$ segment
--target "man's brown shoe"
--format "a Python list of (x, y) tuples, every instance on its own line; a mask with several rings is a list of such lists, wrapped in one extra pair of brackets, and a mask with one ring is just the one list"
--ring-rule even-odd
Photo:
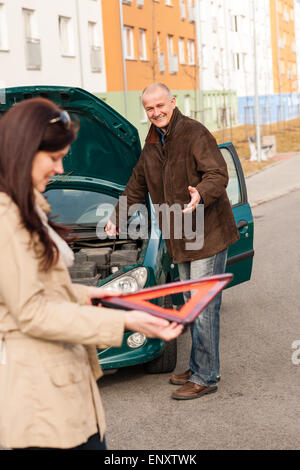
[[(191, 370), (189, 368), (188, 370), (181, 374), (174, 374), (170, 377), (169, 382), (170, 383), (174, 385), (184, 385), (190, 378), (192, 374)], [(217, 380), (219, 383), (220, 379), (220, 376), (217, 376)]]
[(169, 382), (174, 385), (183, 385), (188, 381), (192, 374), (190, 369), (181, 374), (174, 374), (170, 377)]
[(216, 386), (202, 386), (190, 381), (187, 381), (183, 386), (178, 389), (171, 395), (173, 399), (181, 400), (185, 400), (194, 399), (210, 393), (216, 392), (218, 387)]

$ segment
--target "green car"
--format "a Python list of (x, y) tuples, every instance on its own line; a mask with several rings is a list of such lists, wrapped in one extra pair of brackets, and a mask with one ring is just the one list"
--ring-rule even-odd
[[(6, 99), (4, 104), (0, 104), (0, 115), (17, 102), (33, 97), (44, 97), (50, 99), (69, 112), (73, 119), (80, 123), (79, 135), (64, 160), (64, 174), (53, 178), (48, 185), (45, 194), (52, 208), (52, 214), (57, 222), (67, 226), (71, 224), (76, 240), (71, 244), (75, 254), (75, 262), (70, 271), (73, 282), (98, 286), (103, 286), (128, 292), (177, 280), (178, 272), (167, 253), (165, 244), (158, 226), (153, 205), (149, 195), (146, 202), (148, 213), (147, 236), (141, 237), (106, 239), (99, 236), (98, 226), (104, 227), (113, 207), (117, 202), (124, 189), (141, 152), (141, 147), (137, 130), (125, 119), (104, 102), (93, 95), (79, 88), (39, 86), (6, 89)], [(228, 165), (229, 183), (227, 190), (240, 236), (240, 240), (229, 248), (227, 270), (235, 275), (229, 287), (250, 280), (253, 257), (253, 217), (248, 203), (244, 176), (237, 153), (231, 143), (221, 144), (220, 149)], [(118, 348), (107, 347), (103, 344), (97, 353), (103, 370), (110, 370), (137, 364), (144, 364), (147, 371), (153, 373), (170, 372), (176, 367), (177, 349), (176, 340), (167, 343), (158, 339), (149, 339), (138, 333), (126, 330), (122, 346)], [(181, 295), (156, 300), (158, 304), (167, 307), (183, 304)], [(132, 225), (138, 227), (141, 222), (141, 214), (137, 212), (131, 216)], [(99, 207), (107, 207), (107, 212), (99, 211)]]

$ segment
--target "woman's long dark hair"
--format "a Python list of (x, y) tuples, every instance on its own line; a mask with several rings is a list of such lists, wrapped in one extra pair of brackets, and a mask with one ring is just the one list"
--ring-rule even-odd
[[(50, 124), (50, 120), (60, 116), (62, 110), (52, 102), (43, 98), (33, 98), (21, 102), (9, 109), (0, 120), (0, 191), (7, 193), (19, 208), (24, 227), (29, 231), (31, 235), (37, 234), (44, 247), (44, 253), (42, 253), (42, 269), (46, 271), (58, 260), (58, 250), (48, 233), (35, 209), (35, 201), (32, 177), (32, 168), (35, 155), (40, 150), (55, 152), (63, 149), (74, 141), (76, 137), (76, 132), (73, 122), (68, 130), (61, 121)], [(49, 224), (62, 236), (66, 233), (65, 229), (49, 220)]]

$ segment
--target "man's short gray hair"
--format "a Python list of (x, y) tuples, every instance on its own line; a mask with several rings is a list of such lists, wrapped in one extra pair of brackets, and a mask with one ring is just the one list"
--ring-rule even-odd
[(164, 90), (168, 95), (168, 96), (171, 100), (173, 97), (173, 96), (170, 90), (165, 84), (161, 83), (152, 83), (145, 88), (142, 93), (142, 99), (144, 95), (144, 94), (149, 92), (149, 93), (156, 90), (156, 88), (160, 88)]

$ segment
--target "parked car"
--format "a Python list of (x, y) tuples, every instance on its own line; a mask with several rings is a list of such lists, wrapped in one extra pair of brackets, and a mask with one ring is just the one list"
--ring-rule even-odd
[[(77, 239), (71, 245), (75, 253), (75, 262), (70, 271), (73, 282), (115, 288), (127, 292), (133, 292), (139, 289), (173, 281), (178, 278), (178, 271), (167, 254), (166, 247), (156, 220), (153, 206), (149, 195), (146, 204), (150, 215), (148, 223), (148, 239), (99, 239), (96, 233), (96, 228), (102, 215), (97, 210), (100, 204), (115, 205), (124, 189), (140, 154), (141, 148), (137, 130), (123, 117), (97, 97), (79, 88), (44, 86), (7, 88), (5, 104), (0, 104), (0, 114), (19, 101), (33, 97), (44, 97), (53, 101), (68, 111), (80, 124), (79, 136), (64, 159), (64, 174), (53, 178), (47, 186), (45, 195), (52, 208), (52, 214), (57, 222), (72, 226)], [(241, 239), (228, 249), (227, 272), (234, 273), (234, 278), (229, 287), (249, 280), (251, 276), (253, 253), (253, 219), (247, 196), (245, 181), (241, 165), (236, 151), (231, 143), (225, 143), (219, 146), (228, 166), (229, 182), (227, 190)], [(126, 330), (122, 346), (117, 349), (103, 345), (98, 351), (99, 362), (104, 370), (145, 363), (146, 370), (150, 372), (170, 372), (175, 368), (177, 353), (176, 339), (168, 344), (158, 339), (149, 339), (138, 333)], [(159, 304), (167, 307), (179, 305), (182, 301), (181, 295), (157, 300)], [(132, 219), (139, 223), (139, 214), (135, 214)], [(107, 214), (101, 222), (105, 223), (108, 218)]]

